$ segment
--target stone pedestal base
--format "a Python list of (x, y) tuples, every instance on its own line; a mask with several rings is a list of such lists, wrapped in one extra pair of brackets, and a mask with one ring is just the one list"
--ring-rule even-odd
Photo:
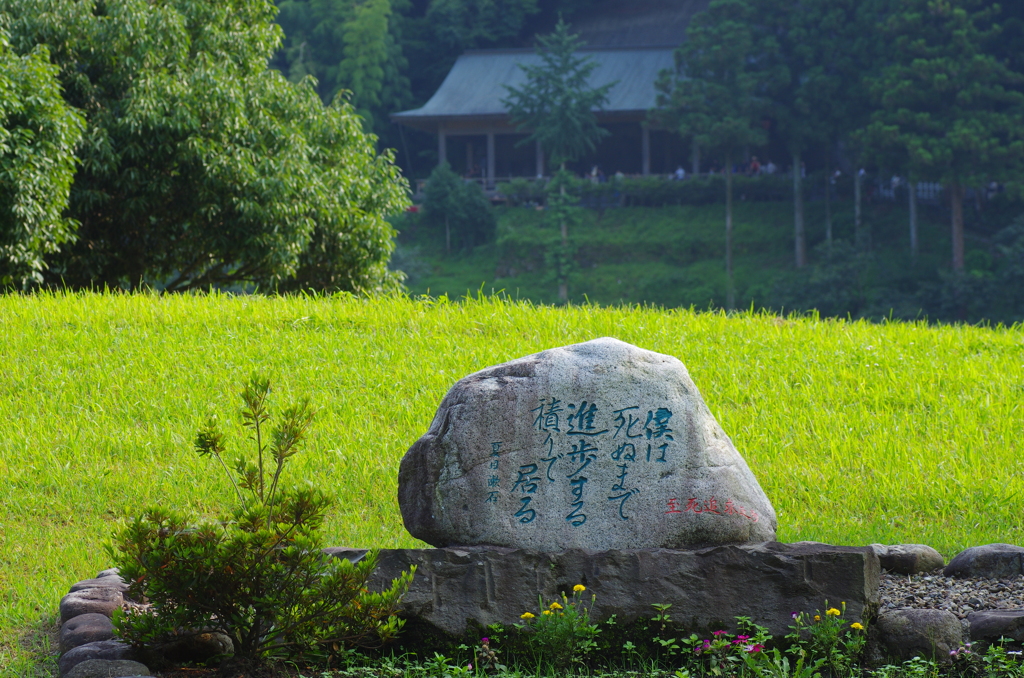
[[(794, 612), (813, 612), (846, 603), (846, 618), (853, 623), (874, 612), (878, 604), (880, 566), (878, 557), (870, 547), (845, 547), (806, 542), (793, 544), (771, 542), (690, 550), (655, 549), (594, 551), (572, 550), (552, 553), (484, 546), (425, 549), (383, 549), (371, 585), (378, 590), (414, 564), (418, 567), (412, 586), (402, 603), (402, 614), (448, 634), (461, 635), (471, 619), (483, 626), (495, 623), (511, 625), (527, 610), (537, 614), (538, 595), (548, 604), (579, 583), (587, 587), (586, 598), (596, 595), (591, 618), (602, 621), (614, 614), (622, 622), (657, 614), (651, 604), (671, 604), (671, 619), (693, 630), (734, 629), (736, 616), (747, 616), (779, 638), (787, 633)], [(335, 548), (326, 551), (356, 561), (366, 550)]]

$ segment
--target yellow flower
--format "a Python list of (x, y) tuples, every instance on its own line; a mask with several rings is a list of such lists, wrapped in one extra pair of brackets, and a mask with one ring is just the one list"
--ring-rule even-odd
[(535, 615), (529, 612), (524, 612), (521, 616), (522, 619), (531, 619), (535, 617)]
[(839, 609), (834, 608), (830, 608), (826, 610), (826, 615), (831, 616), (840, 616), (841, 613)]
[(578, 584), (574, 586), (573, 591), (576, 592), (582, 592), (586, 590), (586, 587), (580, 584)]
[(821, 619), (820, 615), (815, 615), (814, 617), (814, 621), (820, 621)]
[(547, 609), (542, 612), (543, 615), (551, 615), (552, 613), (553, 612), (549, 609)]
[(850, 625), (852, 629), (859, 630), (863, 630), (864, 626), (858, 622), (855, 622)]
[(557, 602), (552, 602), (549, 607), (551, 610), (562, 609), (563, 609), (561, 604), (560, 604), (556, 601)]

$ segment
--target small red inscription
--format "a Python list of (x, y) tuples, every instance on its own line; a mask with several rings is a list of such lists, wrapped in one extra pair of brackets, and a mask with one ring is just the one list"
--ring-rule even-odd
[(759, 516), (756, 511), (744, 507), (737, 504), (731, 499), (727, 499), (720, 510), (717, 497), (713, 496), (702, 501), (694, 496), (688, 499), (684, 508), (680, 510), (681, 499), (675, 498), (669, 498), (666, 503), (669, 509), (664, 512), (666, 514), (692, 512), (697, 514), (730, 515), (739, 515), (755, 523), (759, 521)]

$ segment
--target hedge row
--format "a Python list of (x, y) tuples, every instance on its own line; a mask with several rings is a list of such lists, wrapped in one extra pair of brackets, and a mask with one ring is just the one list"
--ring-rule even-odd
[[(670, 180), (663, 177), (613, 178), (601, 184), (580, 179), (572, 189), (579, 195), (581, 206), (597, 208), (624, 206), (704, 205), (725, 202), (725, 177), (721, 174), (678, 180)], [(734, 199), (753, 201), (784, 201), (792, 198), (792, 180), (788, 177), (776, 175), (749, 177), (737, 174), (734, 178)], [(509, 182), (498, 184), (497, 191), (510, 205), (543, 204), (545, 180), (516, 179)]]

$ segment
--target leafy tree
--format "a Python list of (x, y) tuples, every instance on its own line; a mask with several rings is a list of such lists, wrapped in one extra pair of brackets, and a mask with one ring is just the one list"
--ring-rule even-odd
[(376, 155), (372, 138), (363, 133), (351, 105), (338, 101), (324, 108), (309, 80), (294, 86), (265, 65), (279, 43), (280, 29), (271, 22), (277, 9), (267, 0), (171, 0), (160, 4), (139, 0), (0, 0), (0, 11), (13, 17), (12, 43), (23, 54), (39, 44), (47, 45), (59, 70), (67, 101), (83, 111), (89, 125), (78, 155), (82, 163), (71, 190), (69, 214), (80, 222), (76, 244), (51, 257), (49, 280), (75, 286), (103, 285), (136, 287), (153, 283), (174, 290), (234, 284), (282, 285), (304, 270), (310, 286), (357, 291), (393, 288), (399, 281), (385, 270), (394, 232), (383, 217), (407, 205), (406, 186), (388, 154)]
[[(381, 23), (377, 18), (385, 4), (379, 0), (275, 0), (280, 10), (277, 20), (286, 35), (282, 46), (270, 63), (295, 83), (310, 74), (317, 78), (320, 97), (328, 103), (341, 88), (352, 91), (352, 102), (378, 138), (378, 147), (399, 147), (407, 173), (435, 165), (436, 145), (429, 135), (411, 132), (389, 122), (388, 114), (423, 104), (431, 97), (464, 50), (484, 48), (519, 47), (531, 44), (536, 33), (548, 30), (561, 13), (567, 18), (596, 4), (598, 0), (457, 0), (390, 0), (386, 34), (379, 30)], [(415, 160), (423, 155), (423, 165)]]
[(24, 287), (41, 281), (45, 255), (57, 251), (61, 245), (74, 238), (76, 222), (61, 215), (67, 203), (75, 165), (74, 149), (81, 137), (85, 123), (78, 112), (66, 104), (62, 98), (56, 68), (50, 65), (48, 49), (40, 45), (24, 56), (17, 56), (10, 48), (7, 35), (0, 20), (0, 287)]
[[(560, 17), (553, 34), (538, 37), (536, 50), (542, 61), (542, 65), (521, 65), (528, 79), (522, 88), (507, 87), (509, 95), (502, 101), (508, 108), (512, 122), (530, 135), (519, 144), (538, 142), (546, 156), (565, 173), (565, 164), (595, 149), (599, 140), (608, 135), (608, 131), (598, 126), (594, 111), (605, 103), (613, 83), (594, 88), (589, 85), (589, 78), (597, 64), (592, 59), (576, 54), (584, 43), (570, 31), (568, 25)], [(562, 251), (568, 251), (568, 219), (559, 218)], [(561, 274), (559, 278), (559, 299), (567, 301), (567, 275)], [(563, 201), (568, 178), (560, 176), (557, 186)], [(555, 209), (550, 214), (559, 215), (563, 210)]]
[(812, 263), (798, 272), (793, 272), (793, 279), (776, 282), (773, 295), (775, 304), (787, 310), (814, 310), (824, 317), (869, 317), (877, 308), (877, 302), (884, 292), (876, 282), (878, 264), (876, 254), (858, 248), (840, 239), (831, 246), (824, 242), (816, 248), (815, 257)]
[(898, 162), (911, 177), (944, 183), (951, 201), (952, 267), (955, 272), (964, 271), (964, 240), (963, 199), (965, 187), (1015, 179), (1024, 157), (1024, 75), (987, 49), (1001, 30), (995, 21), (999, 6), (972, 0), (906, 0), (885, 26), (892, 47), (892, 61), (871, 88), (879, 107), (863, 135), (865, 143)]
[(594, 111), (606, 103), (609, 92), (614, 83), (595, 88), (589, 85), (589, 79), (597, 64), (589, 57), (580, 56), (577, 52), (585, 44), (575, 35), (570, 33), (568, 24), (559, 19), (553, 34), (538, 37), (536, 50), (542, 61), (542, 65), (520, 65), (528, 80), (522, 88), (507, 87), (509, 95), (501, 101), (507, 106), (512, 122), (530, 135), (520, 144), (538, 142), (553, 164), (562, 166), (595, 149), (599, 140), (608, 135), (608, 131), (598, 126)]
[(387, 131), (387, 115), (410, 103), (409, 81), (405, 73), (408, 65), (401, 44), (402, 10), (412, 5), (408, 0), (284, 0), (278, 3), (280, 10), (277, 20), (286, 33), (282, 46), (271, 63), (296, 84), (309, 74), (317, 78), (317, 90), (324, 102), (332, 102), (341, 89), (350, 91), (352, 103), (371, 129), (379, 133)]
[(1002, 30), (994, 36), (996, 38), (991, 45), (992, 52), (1000, 59), (1005, 59), (1010, 67), (1017, 72), (1024, 72), (1024, 6), (1020, 3), (1002, 3), (1000, 7), (1001, 11), (998, 18)]
[(443, 163), (433, 170), (427, 182), (423, 206), (424, 210), (423, 218), (426, 224), (439, 227), (443, 224), (445, 236), (445, 252), (451, 254), (452, 234), (462, 239), (465, 250), (471, 250), (475, 244), (483, 242), (494, 230), (496, 222), (492, 207), (478, 184), (464, 181), (452, 171), (447, 163)]
[(431, 0), (426, 13), (426, 19), (433, 27), (433, 31), (438, 40), (460, 52), (466, 49), (504, 44), (516, 38), (528, 18), (539, 11), (537, 0)]
[(366, 110), (380, 105), (380, 93), (384, 85), (385, 67), (389, 59), (389, 48), (393, 42), (389, 40), (388, 26), (391, 9), (389, 0), (367, 0), (362, 3), (354, 4), (351, 9), (351, 17), (344, 27), (344, 58), (339, 65), (339, 80), (353, 92), (353, 101), (358, 109)]
[(997, 255), (996, 269), (993, 278), (993, 293), (989, 298), (992, 308), (987, 309), (982, 317), (999, 317), (1007, 324), (1024, 322), (1024, 216), (1017, 218), (1013, 224), (995, 234), (993, 238)]
[(518, 47), (533, 36), (536, 20), (540, 15), (536, 0), (433, 0), (424, 2), (410, 3), (403, 12), (402, 25), (402, 49), (408, 60), (408, 75), (414, 100), (422, 104), (435, 92), (460, 54), (470, 49), (505, 47)]
[(761, 76), (752, 66), (763, 51), (755, 45), (756, 36), (751, 26), (751, 7), (746, 0), (712, 0), (708, 10), (695, 16), (687, 29), (687, 40), (676, 52), (676, 71), (662, 73), (657, 84), (659, 108), (652, 112), (653, 117), (686, 137), (691, 137), (704, 149), (722, 158), (725, 167), (726, 205), (726, 240), (727, 309), (735, 307), (732, 253), (733, 211), (733, 162), (745, 147), (767, 143), (767, 134), (759, 120), (765, 104), (757, 94)]
[(564, 168), (559, 170), (545, 186), (545, 221), (550, 225), (558, 225), (561, 238), (559, 244), (551, 246), (545, 251), (545, 263), (550, 276), (558, 285), (558, 293), (560, 301), (565, 302), (568, 298), (568, 280), (573, 268), (577, 248), (568, 238), (568, 227), (577, 223), (583, 208), (578, 206), (579, 198), (579, 180)]
[(770, 102), (769, 112), (776, 133), (788, 149), (792, 165), (794, 212), (794, 250), (796, 267), (801, 268), (807, 264), (807, 250), (802, 181), (806, 154), (811, 148), (834, 145), (845, 124), (856, 111), (856, 85), (859, 81), (861, 68), (855, 56), (865, 52), (858, 20), (858, 8), (865, 4), (850, 0), (752, 0), (758, 29), (762, 36), (764, 52), (759, 65)]

